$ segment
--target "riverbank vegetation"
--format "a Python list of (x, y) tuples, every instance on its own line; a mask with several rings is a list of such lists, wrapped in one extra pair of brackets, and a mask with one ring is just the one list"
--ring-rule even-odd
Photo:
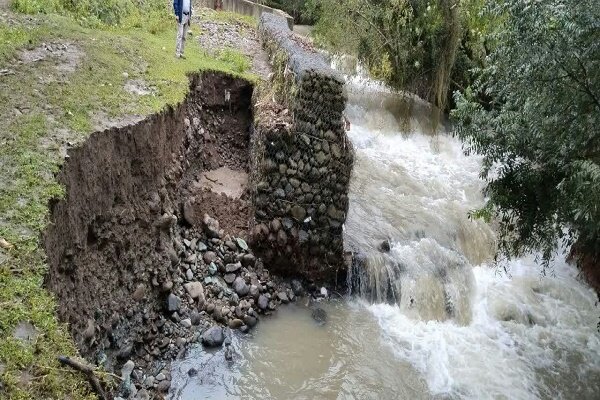
[(293, 17), (296, 24), (306, 24), (311, 25), (315, 23), (314, 15), (311, 11), (315, 5), (311, 0), (258, 0), (255, 2), (262, 4), (284, 11)]
[(433, 0), (429, 1), (389, 0), (376, 1), (368, 0), (324, 0), (310, 2), (307, 9), (318, 18), (314, 33), (316, 41), (334, 52), (355, 54), (368, 69), (373, 77), (384, 81), (394, 88), (407, 90), (415, 93), (444, 109), (451, 103), (450, 92), (467, 87), (471, 82), (470, 69), (481, 66), (486, 54), (486, 38), (491, 25), (484, 15), (479, 12), (483, 6), (483, 0)]
[(538, 251), (545, 267), (560, 248), (577, 250), (597, 278), (600, 250), (600, 92), (600, 0), (485, 1), (481, 0), (324, 0), (309, 2), (318, 19), (314, 32), (315, 39), (336, 52), (355, 54), (373, 75), (395, 88), (412, 91), (453, 115), (456, 126), (455, 133), (464, 141), (466, 151), (483, 155), (482, 177), (486, 180), (487, 205), (471, 215), (496, 220), (499, 226), (498, 260)]
[[(244, 55), (233, 50), (215, 59), (204, 53), (191, 37), (186, 50), (187, 59), (174, 59), (175, 35), (174, 19), (165, 1), (140, 1), (151, 12), (144, 14), (134, 8), (120, 7), (137, 3), (124, 1), (15, 0), (11, 5), (12, 11), (0, 9), (0, 399), (81, 399), (93, 397), (83, 376), (60, 365), (57, 360), (58, 355), (76, 356), (77, 350), (65, 326), (57, 320), (54, 299), (42, 284), (47, 269), (44, 253), (40, 246), (40, 232), (48, 222), (48, 201), (64, 192), (54, 177), (64, 159), (67, 149), (85, 140), (94, 130), (129, 121), (130, 115), (142, 116), (159, 110), (167, 104), (175, 104), (183, 99), (189, 87), (188, 74), (199, 70), (215, 70), (252, 79), (245, 69), (249, 64)], [(234, 18), (229, 14), (212, 14), (205, 18)], [(193, 23), (192, 30), (196, 36), (201, 28)]]
[(487, 206), (475, 214), (487, 218), (495, 216), (500, 228), (500, 257), (511, 257), (540, 249), (545, 266), (552, 257), (560, 240), (568, 250), (574, 242), (581, 253), (595, 257), (596, 270), (600, 253), (600, 99), (600, 1), (596, 0), (526, 2), (518, 0), (506, 0), (488, 7), (486, 12), (503, 23), (493, 36), (494, 46), (483, 69), (474, 71), (476, 79), (471, 87), (455, 94), (457, 107), (453, 114), (457, 123), (455, 132), (466, 142), (467, 150), (484, 155), (482, 175), (487, 178)]

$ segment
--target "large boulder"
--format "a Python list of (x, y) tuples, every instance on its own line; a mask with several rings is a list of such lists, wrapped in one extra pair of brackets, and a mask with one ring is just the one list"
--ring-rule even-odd
[(207, 330), (203, 333), (201, 339), (204, 346), (209, 347), (217, 347), (221, 346), (225, 339), (223, 328), (219, 326), (213, 326)]
[(203, 283), (195, 281), (197, 282), (190, 282), (183, 285), (185, 289), (192, 299), (195, 299), (204, 298), (204, 289), (202, 284)]

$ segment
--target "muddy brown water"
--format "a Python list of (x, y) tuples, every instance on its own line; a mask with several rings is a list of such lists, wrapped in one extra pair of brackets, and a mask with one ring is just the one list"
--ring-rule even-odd
[[(381, 336), (374, 317), (361, 311), (361, 304), (334, 301), (318, 305), (328, 312), (328, 322), (324, 325), (317, 324), (311, 317), (311, 308), (299, 303), (282, 307), (274, 317), (263, 319), (255, 331), (249, 336), (232, 335), (233, 361), (225, 362), (224, 349), (206, 352), (199, 347), (191, 351), (184, 361), (173, 363), (173, 375), (177, 378), (171, 383), (177, 388), (170, 398), (183, 400), (204, 399), (341, 399), (349, 398), (374, 399), (425, 398), (426, 387), (419, 375), (407, 362), (398, 362)], [(189, 378), (188, 371), (198, 370), (198, 375)]]

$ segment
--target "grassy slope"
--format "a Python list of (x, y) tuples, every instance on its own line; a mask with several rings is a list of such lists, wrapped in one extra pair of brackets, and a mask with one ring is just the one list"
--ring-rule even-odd
[[(240, 54), (228, 49), (217, 59), (210, 58), (190, 39), (186, 52), (187, 60), (174, 59), (174, 26), (162, 19), (139, 24), (153, 29), (134, 28), (89, 29), (68, 18), (52, 15), (31, 17), (9, 14), (0, 18), (0, 70), (9, 69), (13, 74), (0, 76), (0, 398), (15, 399), (82, 399), (92, 397), (82, 376), (59, 366), (55, 358), (61, 354), (76, 355), (76, 348), (65, 326), (57, 321), (53, 297), (41, 286), (46, 268), (43, 251), (40, 247), (39, 233), (47, 222), (47, 203), (52, 197), (61, 196), (64, 191), (53, 178), (62, 161), (60, 149), (66, 142), (79, 143), (93, 131), (95, 113), (114, 118), (128, 114), (147, 114), (183, 100), (188, 87), (186, 73), (208, 69), (224, 71), (253, 79), (245, 70), (250, 63)], [(33, 49), (44, 43), (68, 42), (83, 53), (74, 72), (62, 74), (56, 69), (60, 60), (50, 58), (32, 63), (17, 63), (20, 49)], [(123, 88), (126, 79), (141, 79), (156, 91), (154, 95), (139, 96), (128, 93)], [(14, 337), (15, 327), (22, 322), (28, 322), (36, 326), (37, 336), (27, 342)], [(211, 14), (215, 19), (235, 18), (227, 14)], [(193, 26), (192, 30), (196, 36), (201, 27)]]

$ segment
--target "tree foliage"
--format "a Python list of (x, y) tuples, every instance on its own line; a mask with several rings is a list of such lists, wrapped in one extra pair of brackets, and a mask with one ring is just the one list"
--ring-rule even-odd
[[(390, 86), (414, 92), (436, 104), (441, 108), (445, 108), (450, 90), (459, 87), (465, 87), (469, 82), (468, 69), (481, 64), (485, 53), (483, 40), (487, 24), (478, 17), (483, 0), (322, 0), (309, 2), (307, 9), (318, 15), (318, 22), (315, 32), (318, 41), (339, 52), (354, 53), (367, 66), (374, 77), (386, 81)], [(461, 69), (455, 70), (457, 60)]]
[(485, 67), (475, 71), (478, 77), (472, 87), (456, 95), (457, 108), (452, 113), (456, 120), (456, 134), (466, 142), (466, 150), (484, 155), (482, 177), (487, 180), (487, 205), (474, 215), (497, 219), (500, 230), (499, 256), (510, 257), (539, 249), (546, 266), (561, 239), (567, 246), (577, 241), (587, 254), (600, 255), (600, 0), (503, 0), (489, 2), (486, 11), (493, 19), (502, 23), (491, 38), (494, 45)]

